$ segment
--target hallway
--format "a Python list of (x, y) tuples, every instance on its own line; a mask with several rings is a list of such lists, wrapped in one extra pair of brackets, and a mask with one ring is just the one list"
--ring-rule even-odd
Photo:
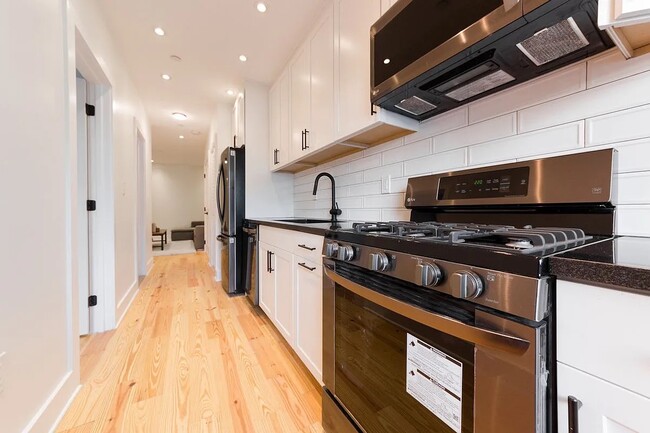
[(116, 331), (91, 337), (81, 343), (81, 370), (83, 386), (56, 431), (61, 433), (114, 432), (132, 433), (237, 432), (321, 432), (320, 417), (320, 389), (261, 310), (252, 308), (245, 297), (229, 298), (214, 281), (205, 253), (155, 258), (154, 268), (142, 283), (140, 291), (125, 318)]

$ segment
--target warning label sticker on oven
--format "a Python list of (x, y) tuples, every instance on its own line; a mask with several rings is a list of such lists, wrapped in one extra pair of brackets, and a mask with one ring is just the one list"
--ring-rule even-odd
[(406, 382), (407, 392), (456, 432), (461, 433), (462, 388), (462, 363), (412, 335), (407, 333), (407, 378)]

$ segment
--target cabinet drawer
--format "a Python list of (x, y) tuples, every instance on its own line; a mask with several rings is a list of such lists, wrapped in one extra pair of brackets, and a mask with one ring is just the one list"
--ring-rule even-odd
[(294, 243), (294, 237), (298, 232), (266, 226), (259, 226), (259, 240), (275, 247), (289, 252), (293, 252), (292, 246)]
[(647, 342), (650, 326), (647, 315), (650, 310), (650, 297), (587, 285), (563, 281), (557, 281), (557, 359), (561, 362), (650, 398), (650, 346)]
[(582, 433), (633, 433), (650, 432), (650, 399), (558, 362), (558, 433), (569, 433), (568, 418), (568, 397), (573, 396), (581, 402), (577, 417), (578, 431)]
[(314, 263), (320, 264), (322, 260), (322, 252), (324, 237), (322, 236), (299, 232), (294, 232), (294, 236), (292, 238), (292, 252), (296, 255)]

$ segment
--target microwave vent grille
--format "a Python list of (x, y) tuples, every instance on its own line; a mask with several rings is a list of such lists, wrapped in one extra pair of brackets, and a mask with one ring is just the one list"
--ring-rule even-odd
[(459, 87), (445, 95), (458, 101), (463, 101), (470, 98), (507, 83), (516, 79), (513, 76), (502, 70), (498, 70), (466, 85)]
[(428, 112), (438, 107), (416, 96), (412, 96), (403, 100), (399, 103), (394, 106), (399, 109), (414, 115), (418, 116)]
[(532, 36), (517, 44), (517, 46), (535, 65), (540, 66), (569, 54), (590, 44), (572, 17), (569, 18), (536, 33)]

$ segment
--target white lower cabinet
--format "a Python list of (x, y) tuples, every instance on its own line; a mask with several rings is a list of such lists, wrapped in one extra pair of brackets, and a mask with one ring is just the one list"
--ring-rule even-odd
[(291, 254), (279, 248), (274, 248), (272, 252), (273, 264), (272, 272), (275, 273), (275, 299), (276, 303), (275, 316), (275, 322), (280, 332), (290, 344), (294, 345), (295, 309), (293, 283), (293, 259)]
[(321, 264), (310, 262), (301, 257), (295, 256), (294, 261), (294, 283), (296, 298), (296, 342), (295, 347), (299, 356), (318, 381), (322, 381), (322, 277)]
[(579, 407), (574, 424), (575, 432), (584, 433), (641, 433), (650, 432), (650, 399), (558, 362), (558, 413), (559, 433), (569, 433), (569, 404), (568, 400), (570, 396), (580, 401)]
[(260, 299), (260, 306), (316, 379), (322, 383), (322, 265), (320, 261), (320, 254), (324, 237), (260, 225), (259, 258), (258, 263)]
[[(557, 305), (558, 415), (559, 433), (650, 433), (650, 347), (646, 342), (650, 329), (647, 314), (650, 309), (650, 297), (605, 288), (565, 281), (557, 281)], [(574, 423), (574, 430), (569, 430), (569, 396), (577, 399), (580, 403)]]

